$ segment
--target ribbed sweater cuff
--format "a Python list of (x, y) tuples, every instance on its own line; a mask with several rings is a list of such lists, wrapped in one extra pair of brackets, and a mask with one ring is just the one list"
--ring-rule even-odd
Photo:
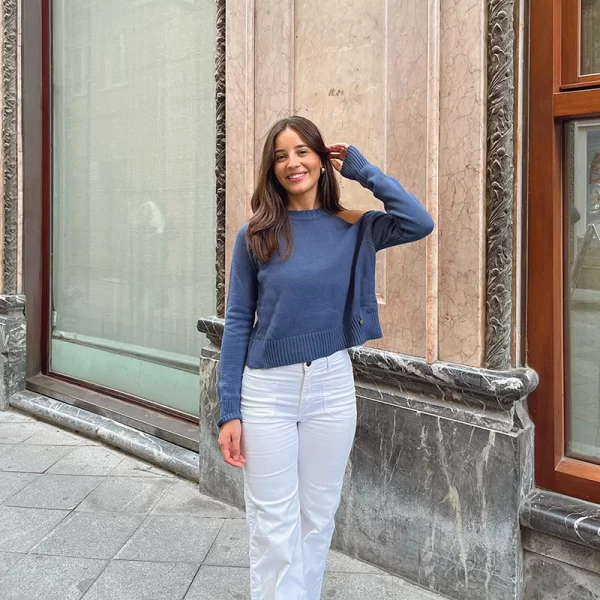
[(221, 415), (217, 423), (218, 427), (229, 421), (236, 419), (242, 420), (241, 410), (234, 410)]
[(343, 162), (341, 173), (343, 177), (361, 182), (360, 171), (366, 166), (370, 164), (357, 148), (351, 145), (347, 150), (346, 156)]

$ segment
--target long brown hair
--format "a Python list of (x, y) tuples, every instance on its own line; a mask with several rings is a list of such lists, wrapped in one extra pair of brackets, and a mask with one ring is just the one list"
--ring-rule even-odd
[(294, 116), (277, 121), (272, 127), (265, 140), (257, 185), (251, 199), (252, 216), (249, 221), (247, 232), (248, 243), (251, 251), (260, 262), (266, 262), (274, 255), (280, 253), (282, 239), (285, 243), (285, 252), (281, 260), (287, 259), (293, 248), (292, 233), (287, 208), (287, 193), (276, 177), (274, 170), (275, 152), (275, 138), (286, 129), (292, 129), (300, 136), (310, 149), (317, 153), (321, 159), (325, 171), (319, 178), (317, 195), (321, 208), (332, 214), (341, 211), (339, 187), (329, 157), (329, 153), (322, 136), (316, 125), (304, 117)]

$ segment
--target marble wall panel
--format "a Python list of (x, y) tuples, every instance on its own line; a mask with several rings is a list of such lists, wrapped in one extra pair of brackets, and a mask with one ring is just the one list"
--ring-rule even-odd
[(218, 429), (216, 425), (219, 417), (219, 404), (217, 392), (218, 362), (219, 353), (218, 348), (211, 344), (202, 351), (200, 362), (199, 457), (199, 486), (200, 492), (222, 500), (240, 508), (244, 508), (243, 487), (243, 478), (241, 469), (236, 469), (224, 463), (218, 444)]
[(445, 361), (471, 365), (481, 365), (483, 350), (483, 314), (484, 258), (483, 227), (485, 191), (485, 138), (486, 128), (484, 88), (486, 83), (485, 56), (486, 31), (485, 26), (486, 6), (478, 0), (441, 0), (441, 22), (440, 140), (439, 217), (437, 233), (439, 237), (439, 358)]
[(530, 457), (522, 448), (531, 445), (533, 433), (530, 423), (509, 433), (469, 425), (428, 412), (414, 411), (392, 406), (389, 398), (379, 402), (367, 398), (359, 383), (359, 416), (356, 439), (349, 463), (341, 506), (336, 518), (335, 546), (350, 554), (379, 565), (407, 579), (450, 598), (481, 600), (515, 599), (522, 586), (522, 569), (518, 507), (523, 487), (530, 484), (525, 466)]

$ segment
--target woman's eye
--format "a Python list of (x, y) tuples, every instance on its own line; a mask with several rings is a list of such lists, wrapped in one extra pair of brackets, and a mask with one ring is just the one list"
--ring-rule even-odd
[(276, 160), (280, 161), (284, 159), (285, 157), (284, 155), (280, 155), (276, 157)]

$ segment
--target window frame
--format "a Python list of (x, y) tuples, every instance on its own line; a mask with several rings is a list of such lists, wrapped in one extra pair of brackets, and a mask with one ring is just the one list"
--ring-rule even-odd
[(568, 33), (573, 31), (573, 6), (579, 11), (580, 3), (569, 0), (537, 0), (530, 4), (529, 124), (527, 261), (527, 363), (540, 374), (540, 385), (530, 396), (529, 407), (535, 426), (535, 478), (537, 486), (600, 504), (600, 465), (566, 456), (565, 411), (568, 404), (569, 379), (568, 364), (568, 319), (567, 306), (563, 299), (569, 269), (566, 263), (567, 231), (563, 226), (565, 215), (563, 166), (564, 162), (563, 128), (566, 121), (600, 116), (600, 88), (581, 89), (600, 84), (600, 75), (579, 77), (573, 82), (573, 48), (579, 49), (578, 31), (575, 45)]
[(600, 73), (580, 75), (581, 59), (581, 8), (582, 0), (562, 0), (561, 32), (560, 36), (561, 44), (561, 82), (560, 89), (564, 91), (584, 88), (600, 84)]

